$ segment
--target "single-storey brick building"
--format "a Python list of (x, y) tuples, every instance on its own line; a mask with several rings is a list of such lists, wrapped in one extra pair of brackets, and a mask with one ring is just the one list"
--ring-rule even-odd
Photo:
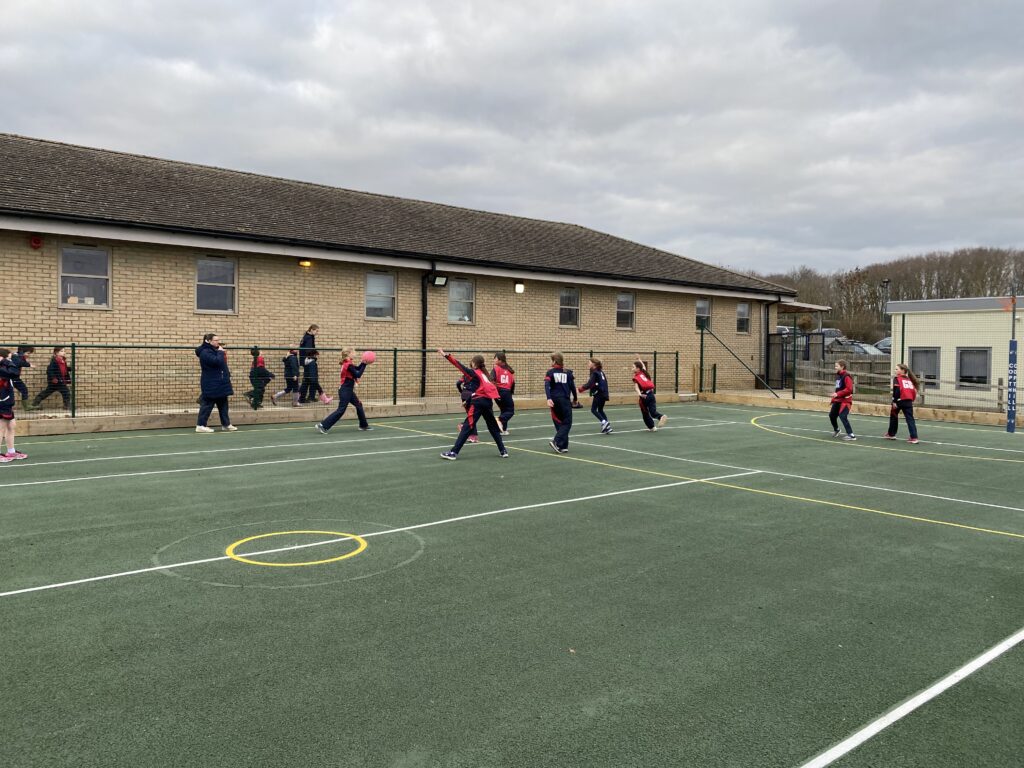
[[(763, 371), (766, 334), (775, 324), (772, 305), (795, 295), (791, 289), (572, 224), (537, 220), (16, 136), (0, 134), (0, 273), (15, 304), (7, 310), (3, 343), (34, 342), (194, 345), (207, 330), (219, 333), (229, 347), (259, 343), (286, 347), (295, 344), (310, 322), (321, 325), (320, 346), (373, 348), (538, 349), (677, 351), (687, 362), (697, 359), (700, 324), (707, 323), (755, 372)], [(719, 386), (752, 386), (753, 377), (738, 368), (733, 381), (720, 377)]]

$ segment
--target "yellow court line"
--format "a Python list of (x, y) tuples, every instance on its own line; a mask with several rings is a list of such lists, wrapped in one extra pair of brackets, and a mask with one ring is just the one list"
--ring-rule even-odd
[[(843, 443), (855, 447), (908, 454), (939, 456), (960, 459), (1009, 463), (1024, 463), (1024, 460), (993, 457), (984, 457), (959, 454), (953, 454), (923, 449), (903, 449), (843, 441)], [(758, 419), (789, 414), (771, 413), (752, 418), (750, 423), (754, 426), (765, 431), (797, 439), (801, 439), (832, 444), (836, 444), (835, 439), (814, 437), (803, 435), (795, 435), (785, 431), (769, 427), (759, 423)]]
[[(651, 474), (675, 479), (686, 480), (752, 493), (838, 508), (864, 512), (916, 522), (925, 523), (996, 535), (1018, 539), (1024, 539), (1024, 534), (984, 528), (935, 519), (874, 509), (825, 500), (745, 487), (719, 481), (677, 475), (559, 454), (558, 456), (541, 451), (515, 446), (507, 446), (516, 450), (535, 454), (550, 458), (557, 458), (646, 474)], [(384, 424), (385, 427), (443, 438), (447, 436), (435, 433)]]

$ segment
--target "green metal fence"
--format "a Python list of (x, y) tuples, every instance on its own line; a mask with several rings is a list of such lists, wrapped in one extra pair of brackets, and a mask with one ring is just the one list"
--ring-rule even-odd
[[(70, 377), (67, 409), (59, 393), (53, 393), (34, 410), (17, 407), (17, 418), (90, 417), (195, 413), (199, 391), (199, 365), (192, 346), (80, 344), (65, 344)], [(457, 401), (456, 381), (461, 377), (458, 371), (432, 349), (375, 348), (377, 362), (368, 368), (357, 390), (364, 403), (375, 405)], [(590, 349), (563, 351), (566, 367), (573, 370), (579, 387), (587, 381), (589, 358), (600, 357), (613, 396), (633, 392), (631, 377), (636, 351)], [(543, 398), (543, 378), (550, 365), (550, 350), (505, 350), (509, 363), (516, 372), (516, 398)], [(267, 384), (262, 408), (280, 410), (294, 407), (291, 394), (272, 403), (271, 395), (285, 388), (283, 358), (288, 355), (289, 347), (258, 345), (274, 380)], [(639, 351), (663, 393), (680, 390), (680, 356), (678, 351)], [(240, 344), (226, 348), (233, 386), (232, 408), (249, 408), (243, 394), (252, 389), (249, 379), (252, 344)], [(45, 374), (55, 343), (18, 342), (4, 345), (10, 349), (30, 345), (36, 349), (30, 358), (33, 366), (21, 372), (31, 401), (48, 386)], [(319, 384), (330, 398), (337, 394), (341, 348), (319, 348)], [(467, 365), (474, 354), (483, 354), (490, 370), (495, 349), (447, 349)], [(319, 401), (298, 406), (319, 417), (334, 407)]]

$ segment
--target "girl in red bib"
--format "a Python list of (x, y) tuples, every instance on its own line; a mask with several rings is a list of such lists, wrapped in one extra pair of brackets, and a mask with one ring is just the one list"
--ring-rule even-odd
[(452, 449), (441, 454), (445, 460), (456, 460), (461, 449), (476, 425), (478, 419), (483, 419), (499, 450), (499, 456), (507, 459), (509, 455), (501, 438), (501, 431), (493, 413), (493, 401), (499, 397), (498, 390), (488, 376), (483, 355), (474, 355), (472, 359), (472, 367), (467, 367), (442, 349), (437, 352), (462, 372), (468, 381), (463, 388), (463, 392), (469, 394), (467, 415), (455, 444)]
[(498, 425), (502, 435), (508, 435), (508, 425), (515, 412), (513, 396), (515, 388), (515, 371), (509, 366), (505, 352), (495, 352), (492, 367), (495, 383), (499, 394), (498, 401), (500, 412), (498, 419)]
[(663, 427), (668, 420), (666, 416), (658, 412), (655, 394), (655, 384), (648, 372), (646, 363), (638, 357), (633, 365), (633, 379), (643, 420), (648, 431), (656, 431), (659, 427)]
[(889, 426), (885, 438), (895, 440), (897, 435), (899, 422), (898, 418), (900, 413), (904, 415), (910, 435), (908, 442), (915, 445), (919, 442), (915, 419), (913, 413), (913, 404), (916, 398), (920, 382), (907, 365), (901, 363), (895, 366), (892, 393), (892, 404), (890, 412)]

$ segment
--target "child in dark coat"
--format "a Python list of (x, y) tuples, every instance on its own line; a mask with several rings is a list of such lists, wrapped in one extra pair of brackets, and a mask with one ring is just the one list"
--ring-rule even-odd
[(249, 374), (252, 389), (244, 395), (253, 410), (259, 409), (262, 405), (266, 387), (269, 382), (273, 380), (274, 376), (265, 366), (265, 361), (258, 347), (254, 346), (250, 349), (250, 353), (253, 358)]
[(284, 372), (286, 388), (272, 395), (271, 400), (276, 406), (276, 399), (286, 394), (293, 393), (293, 406), (299, 406), (300, 392), (299, 378), (300, 368), (298, 351), (294, 349), (290, 349), (288, 355), (281, 359), (284, 366)]
[(35, 396), (32, 402), (32, 408), (38, 408), (40, 403), (55, 392), (59, 392), (63, 400), (63, 410), (70, 410), (70, 392), (68, 386), (71, 379), (71, 372), (68, 367), (66, 359), (66, 354), (63, 347), (59, 346), (54, 348), (53, 355), (46, 371), (47, 387)]
[(314, 402), (318, 399), (325, 404), (332, 402), (333, 398), (326, 396), (319, 382), (318, 367), (318, 354), (316, 349), (308, 352), (303, 362), (303, 380), (300, 392), (299, 402)]

